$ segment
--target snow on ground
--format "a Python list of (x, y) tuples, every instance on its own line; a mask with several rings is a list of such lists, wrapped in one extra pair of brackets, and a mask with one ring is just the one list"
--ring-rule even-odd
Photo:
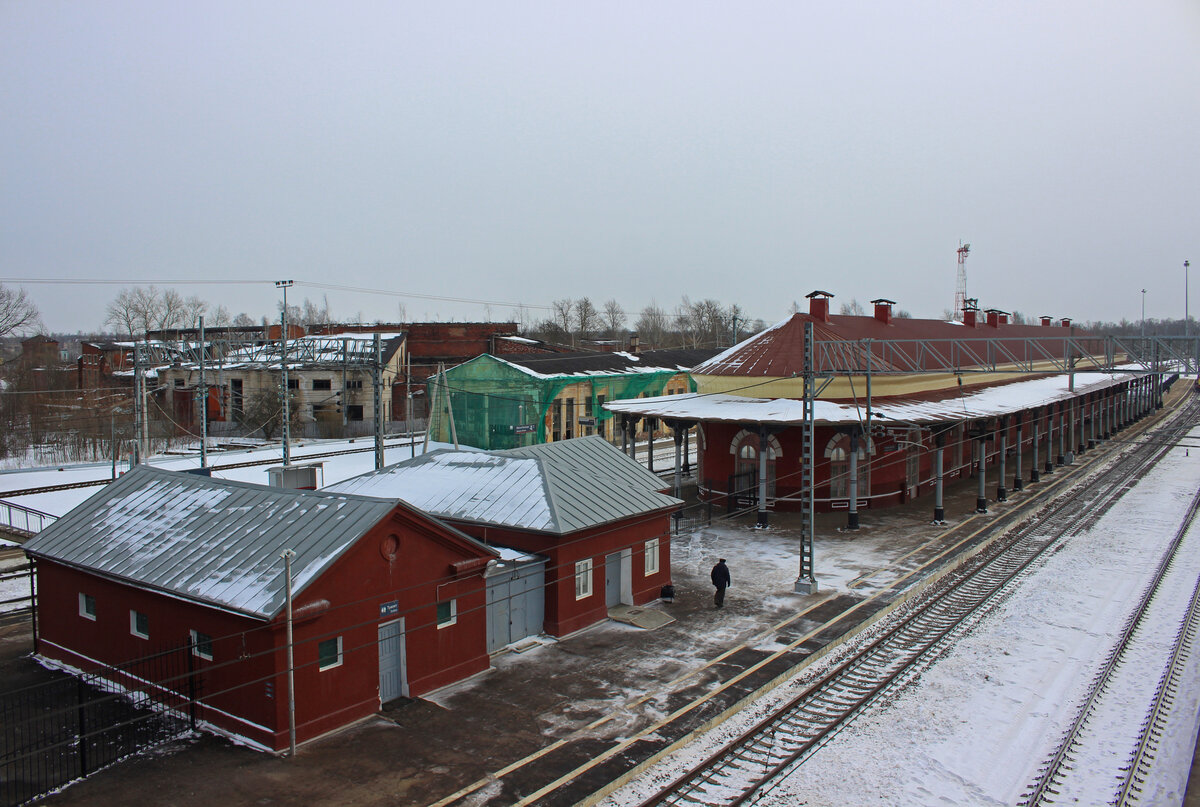
[[(354, 440), (305, 441), (291, 445), (291, 459), (294, 464), (323, 463), (324, 484), (328, 485), (375, 469), (372, 439), (358, 438)], [(0, 490), (17, 490), (87, 481), (112, 479), (112, 466), (108, 463), (86, 464), (0, 472)], [(63, 515), (98, 491), (98, 485), (26, 496), (5, 497), (0, 492), (0, 498), (56, 516)], [(262, 447), (210, 452), (207, 459), (210, 466), (265, 460), (277, 460), (277, 464), (282, 464), (281, 447), (275, 444)], [(265, 464), (240, 468), (214, 471), (213, 477), (268, 485), (268, 470), (272, 465)], [(200, 468), (198, 455), (185, 456), (157, 456), (150, 459), (148, 465), (171, 470), (186, 470)], [(411, 457), (414, 449), (406, 443), (385, 448), (385, 463), (394, 463)], [(315, 454), (354, 449), (368, 449), (360, 453), (305, 460)], [(453, 447), (446, 444), (431, 442), (429, 449)], [(423, 445), (418, 437), (415, 447), (416, 454), (422, 453)], [(117, 473), (127, 470), (127, 464), (119, 463)], [(389, 438), (388, 444), (399, 442)]]
[[(1200, 458), (1174, 449), (1090, 530), (1073, 537), (1043, 561), (1008, 598), (998, 604), (940, 658), (883, 703), (869, 709), (758, 802), (763, 805), (970, 804), (1017, 804), (1080, 706), (1089, 685), (1141, 595), (1200, 484)], [(1127, 764), (1185, 606), (1200, 575), (1200, 527), (1191, 527), (1162, 594), (1147, 612), (1150, 623), (1138, 636), (1113, 690), (1090, 724), (1094, 729), (1076, 758), (1073, 779), (1063, 788), (1063, 803), (1099, 804), (1111, 801), (1118, 768)], [(1147, 804), (1181, 804), (1195, 743), (1200, 702), (1200, 654), (1195, 654), (1142, 799)], [(693, 766), (763, 715), (770, 704), (795, 696), (801, 687), (784, 686), (603, 801), (607, 807), (637, 803), (653, 792), (653, 783)], [(851, 554), (822, 552), (821, 572), (877, 561), (877, 548), (857, 541)], [(821, 574), (822, 584), (841, 585)]]

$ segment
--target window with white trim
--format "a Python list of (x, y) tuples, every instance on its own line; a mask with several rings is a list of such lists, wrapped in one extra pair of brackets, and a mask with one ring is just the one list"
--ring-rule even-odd
[(87, 619), (94, 621), (96, 620), (96, 602), (94, 596), (80, 592), (78, 596), (79, 606), (79, 615)]
[(437, 626), (439, 629), (456, 624), (457, 618), (456, 600), (452, 599), (447, 601), (442, 601), (437, 603)]
[(194, 656), (208, 660), (213, 660), (212, 637), (193, 629), (190, 632), (192, 652)]
[(659, 571), (659, 538), (654, 538), (645, 541), (645, 559), (644, 564), (646, 577), (655, 574)]
[(342, 652), (343, 648), (341, 635), (333, 638), (321, 641), (318, 645), (318, 670), (322, 671), (336, 667), (341, 665), (343, 659)]
[(592, 572), (593, 562), (591, 558), (577, 561), (575, 565), (575, 577), (576, 599), (578, 600), (586, 598), (592, 595), (593, 591), (592, 582)]
[(149, 639), (149, 619), (147, 614), (136, 610), (130, 609), (130, 633), (138, 638)]

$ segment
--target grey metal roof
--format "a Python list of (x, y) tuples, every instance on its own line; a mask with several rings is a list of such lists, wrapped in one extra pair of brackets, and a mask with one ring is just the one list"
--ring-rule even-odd
[(535, 531), (563, 534), (644, 514), (677, 507), (681, 501), (658, 492), (665, 484), (597, 435), (506, 451), (486, 451), (475, 449), (440, 449), (328, 487), (325, 491), (398, 498), (418, 508), (444, 518)]
[(313, 491), (287, 490), (141, 466), (117, 479), (45, 529), (22, 547), (32, 556), (49, 559), (115, 579), (264, 619), (271, 619), (284, 608), (283, 549), (297, 553), (292, 562), (293, 591), (298, 594), (352, 544), (394, 509), (394, 501)]

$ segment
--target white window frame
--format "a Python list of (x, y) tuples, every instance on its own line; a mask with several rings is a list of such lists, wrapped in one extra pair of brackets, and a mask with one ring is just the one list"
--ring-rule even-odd
[(457, 620), (457, 608), (456, 599), (452, 598), (438, 602), (439, 607), (444, 602), (448, 602), (450, 609), (450, 615), (448, 619), (444, 621), (440, 620), (440, 615), (437, 616), (438, 621), (437, 626), (438, 629), (449, 627), (456, 624)]
[[(80, 616), (91, 621), (97, 621), (95, 596), (80, 592), (78, 596), (79, 612)], [(91, 606), (90, 611), (88, 607), (89, 601)]]
[[(133, 636), (144, 639), (149, 639), (148, 624), (149, 620), (148, 615), (140, 612), (135, 609), (130, 609), (130, 632)], [(137, 619), (139, 615), (145, 616), (147, 624), (147, 631), (143, 633), (137, 629)]]
[[(212, 637), (206, 634), (201, 633), (195, 629), (189, 630), (193, 656), (210, 661), (213, 660), (212, 645)], [(208, 653), (201, 649), (202, 644), (200, 639), (203, 635), (205, 643), (209, 648)]]
[(578, 601), (592, 596), (593, 592), (593, 562), (591, 558), (587, 558), (576, 562), (575, 567), (575, 599)]
[[(318, 654), (318, 671), (324, 671), (342, 666), (343, 662), (343, 637), (339, 635), (330, 639), (320, 641), (317, 646)], [(336, 661), (326, 664), (321, 664), (321, 646), (329, 641), (336, 641), (337, 652)]]
[(650, 576), (658, 573), (660, 569), (659, 558), (659, 549), (660, 547), (659, 538), (653, 538), (645, 541), (644, 564), (644, 572), (645, 576)]

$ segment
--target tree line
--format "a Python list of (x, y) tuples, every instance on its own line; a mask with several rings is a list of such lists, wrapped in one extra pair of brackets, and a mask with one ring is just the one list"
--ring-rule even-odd
[(515, 310), (514, 318), (525, 335), (545, 341), (583, 349), (602, 341), (624, 341), (633, 333), (637, 334), (642, 345), (648, 348), (691, 348), (728, 346), (767, 327), (762, 319), (749, 319), (738, 304), (726, 305), (711, 298), (693, 301), (687, 295), (670, 311), (653, 301), (642, 308), (632, 320), (622, 306), (613, 298), (598, 306), (587, 296), (576, 299), (564, 298), (553, 300), (549, 317), (531, 321), (524, 309)]

